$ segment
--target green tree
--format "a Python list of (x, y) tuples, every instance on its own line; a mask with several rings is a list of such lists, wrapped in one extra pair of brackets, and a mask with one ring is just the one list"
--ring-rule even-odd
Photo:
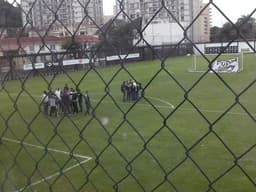
[(67, 52), (71, 52), (73, 56), (73, 58), (77, 58), (81, 56), (83, 47), (81, 42), (77, 41), (79, 40), (68, 38), (70, 39), (68, 39), (63, 43), (62, 48), (66, 50)]
[(0, 1), (0, 27), (4, 27), (5, 29), (9, 28), (13, 28), (22, 27), (22, 11), (19, 7), (15, 7), (9, 3), (5, 1)]
[(237, 37), (237, 34), (236, 29), (232, 24), (227, 22), (228, 23), (225, 23), (221, 29), (220, 34), (220, 41), (228, 41), (234, 39), (238, 38)]
[(210, 31), (210, 41), (213, 42), (218, 42), (220, 38), (219, 35), (220, 37), (221, 28), (216, 26), (215, 26), (211, 28)]
[(104, 50), (111, 50), (114, 52), (118, 52), (118, 53), (129, 50), (132, 47), (133, 43), (133, 29), (131, 24), (123, 20), (115, 19), (115, 21), (111, 20), (107, 23), (97, 32), (99, 35), (99, 43), (95, 46), (100, 47)]
[(256, 23), (255, 18), (254, 18), (247, 16), (244, 15), (237, 20), (236, 25), (238, 28), (240, 33), (244, 38), (249, 39), (255, 39), (256, 37)]
[(226, 23), (221, 27), (220, 28), (215, 26), (211, 28), (211, 34), (210, 38), (211, 42), (229, 41), (232, 40), (238, 40), (242, 39), (242, 35), (245, 39), (249, 40), (250, 39), (256, 39), (256, 22), (255, 18), (247, 16), (241, 16), (234, 25), (228, 22)]

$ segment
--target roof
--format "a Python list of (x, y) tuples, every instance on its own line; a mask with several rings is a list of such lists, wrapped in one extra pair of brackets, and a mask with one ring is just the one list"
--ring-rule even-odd
[[(45, 37), (31, 37), (11, 38), (6, 38), (0, 39), (0, 50), (3, 51), (12, 51), (16, 50), (20, 48), (23, 48), (30, 45), (34, 45), (51, 44), (62, 44), (69, 39), (71, 39), (71, 37), (66, 37), (47, 36)], [(93, 35), (78, 35), (80, 36), (75, 36), (75, 40), (79, 41), (80, 42), (96, 42), (98, 41), (98, 37)]]

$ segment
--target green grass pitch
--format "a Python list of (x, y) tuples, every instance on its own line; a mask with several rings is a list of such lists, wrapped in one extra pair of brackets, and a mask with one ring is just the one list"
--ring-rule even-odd
[[(170, 58), (161, 65), (160, 61), (147, 61), (138, 63), (128, 64), (122, 69), (118, 66), (103, 68), (94, 70), (74, 72), (53, 77), (43, 77), (30, 78), (24, 81), (10, 81), (6, 82), (0, 93), (0, 135), (1, 139), (0, 150), (0, 191), (6, 192), (23, 191), (27, 192), (56, 191), (66, 192), (75, 191), (87, 192), (102, 191), (106, 192), (115, 191), (136, 192), (140, 191), (183, 192), (219, 191), (224, 192), (251, 192), (256, 191), (255, 185), (256, 181), (256, 148), (252, 147), (256, 144), (256, 104), (255, 100), (256, 92), (255, 76), (256, 72), (255, 55), (248, 55), (244, 60), (244, 71), (234, 74), (219, 74), (189, 73), (187, 69), (191, 68), (192, 57), (186, 57)], [(81, 114), (74, 116), (45, 117), (39, 110), (40, 97), (43, 90), (47, 89), (49, 82), (54, 89), (63, 87), (66, 82), (70, 87), (75, 87), (74, 83), (78, 84), (82, 91), (88, 90), (95, 108), (95, 118)], [(135, 79), (143, 84), (145, 96), (135, 103), (129, 102), (122, 102), (120, 87), (122, 80)], [(108, 119), (107, 123), (102, 124), (102, 119)]]

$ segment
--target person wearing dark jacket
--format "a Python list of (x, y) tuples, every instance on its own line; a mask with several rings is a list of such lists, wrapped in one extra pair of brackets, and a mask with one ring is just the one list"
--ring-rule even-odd
[(79, 108), (79, 112), (82, 112), (83, 110), (83, 104), (82, 106), (83, 98), (83, 94), (82, 94), (80, 89), (77, 89), (77, 93)]
[(78, 113), (78, 109), (77, 100), (78, 100), (77, 91), (76, 93), (72, 87), (71, 89), (71, 100), (72, 104), (73, 114), (74, 114)]
[(88, 92), (89, 91), (86, 91), (84, 96), (85, 106), (85, 114), (87, 114), (85, 115), (90, 114), (91, 105), (90, 98)]
[(63, 113), (66, 114), (70, 114), (70, 101), (69, 97), (70, 98), (68, 89), (64, 89), (61, 100), (63, 105)]

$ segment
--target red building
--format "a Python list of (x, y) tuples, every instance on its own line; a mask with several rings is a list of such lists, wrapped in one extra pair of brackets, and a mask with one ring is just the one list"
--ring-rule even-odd
[[(74, 52), (78, 51), (82, 52), (87, 50), (93, 45), (98, 42), (98, 37), (91, 35), (78, 35), (73, 39), (69, 37), (57, 37), (53, 36), (39, 37), (26, 37), (6, 38), (0, 39), (0, 64), (1, 72), (8, 71), (10, 68), (11, 64), (14, 64), (16, 69), (23, 69), (23, 65), (34, 62), (34, 63), (57, 62), (59, 56), (65, 54), (65, 57), (74, 57), (75, 54), (78, 58), (83, 56), (76, 55)], [(79, 46), (79, 50), (78, 49), (74, 50), (74, 45)], [(73, 54), (66, 54), (71, 51)], [(73, 44), (70, 42), (75, 42)], [(69, 49), (66, 48), (69, 47)]]

